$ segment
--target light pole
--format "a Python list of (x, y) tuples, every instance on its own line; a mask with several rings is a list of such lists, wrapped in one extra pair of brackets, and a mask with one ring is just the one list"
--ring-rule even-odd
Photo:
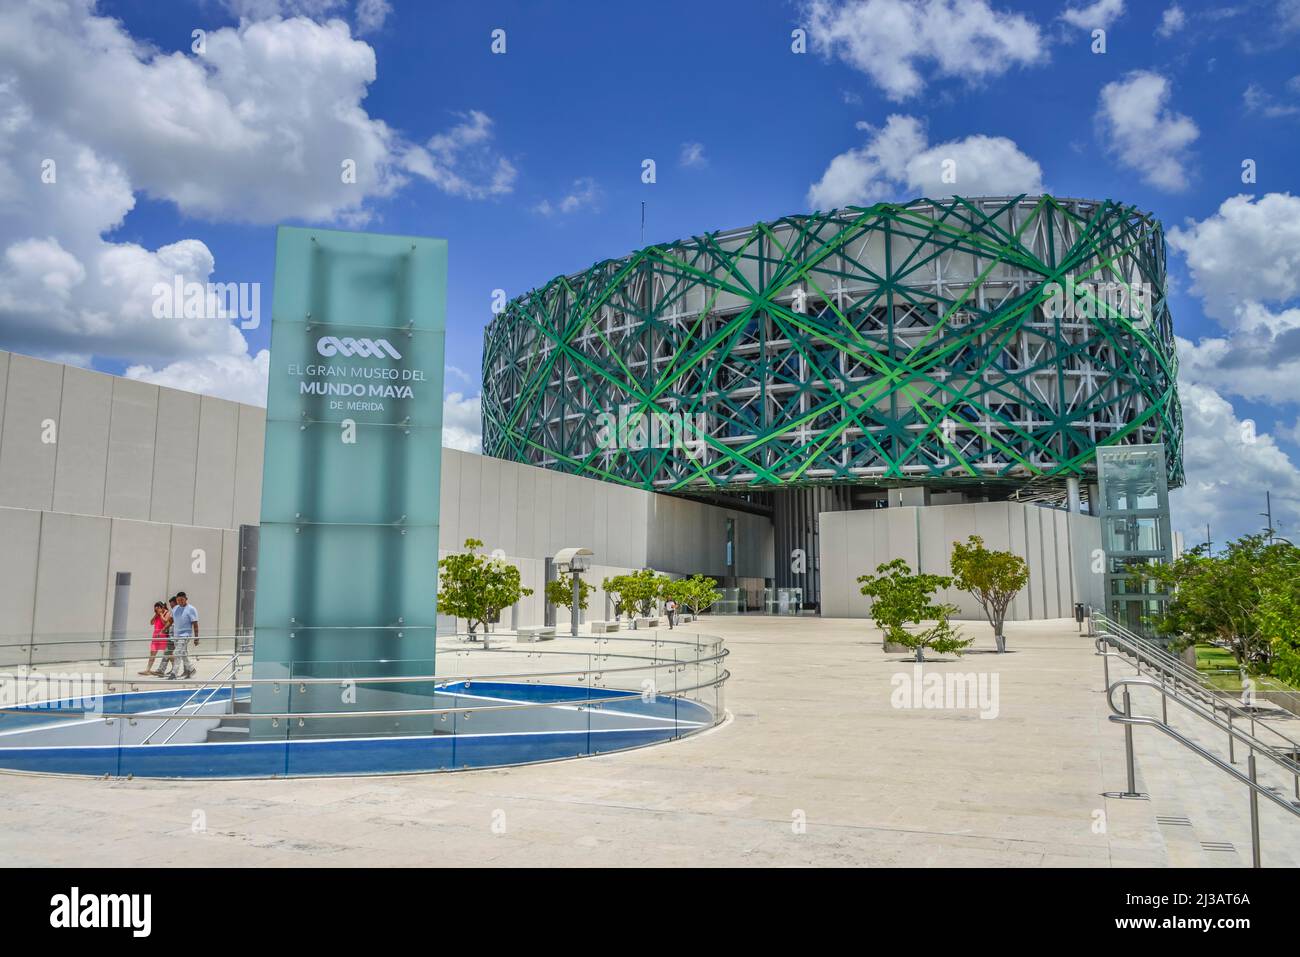
[(566, 547), (556, 553), (553, 563), (560, 575), (570, 574), (572, 578), (571, 607), (571, 636), (576, 638), (579, 634), (581, 585), (580, 576), (590, 568), (589, 558), (594, 554), (590, 549), (583, 547)]

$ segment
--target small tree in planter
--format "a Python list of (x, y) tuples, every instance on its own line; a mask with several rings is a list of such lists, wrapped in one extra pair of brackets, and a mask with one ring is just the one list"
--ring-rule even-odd
[(670, 582), (664, 589), (664, 598), (673, 597), (679, 605), (687, 608), (693, 618), (698, 618), (701, 609), (708, 608), (722, 597), (713, 578), (701, 574), (697, 574), (691, 577)]
[[(573, 607), (573, 597), (572, 578), (566, 577), (554, 579), (546, 584), (545, 589), (546, 600), (553, 605), (565, 607), (569, 610), (571, 616), (575, 613)], [(585, 612), (588, 608), (589, 597), (593, 587), (584, 579), (579, 577), (579, 596), (578, 609)]]
[[(959, 638), (948, 619), (958, 609), (950, 604), (933, 602), (933, 595), (939, 588), (951, 586), (951, 577), (928, 574), (912, 574), (906, 560), (896, 559), (877, 566), (877, 575), (860, 575), (861, 593), (874, 599), (871, 612), (874, 621), (884, 634), (887, 642), (897, 643), (915, 651), (916, 661), (924, 662), (924, 650), (928, 648), (939, 654), (958, 653), (971, 644), (971, 640)], [(936, 622), (929, 628), (909, 632), (907, 625), (919, 626), (926, 621)]]
[(667, 577), (647, 568), (622, 577), (623, 579), (620, 597), (631, 606), (633, 612), (643, 617), (650, 617), (653, 613), (655, 604), (660, 598), (664, 583), (670, 581)]
[(1003, 628), (1007, 611), (1012, 600), (1026, 586), (1029, 576), (1029, 569), (1024, 559), (1010, 552), (986, 549), (982, 537), (972, 534), (966, 543), (954, 542), (950, 565), (954, 574), (956, 587), (971, 594), (980, 604), (993, 630), (998, 654), (1005, 651)]
[(630, 617), (635, 614), (636, 608), (634, 601), (628, 596), (629, 576), (623, 575), (606, 577), (602, 582), (602, 588), (611, 598), (616, 617), (626, 614)]
[(439, 611), (466, 620), (471, 640), (475, 637), (478, 626), (496, 618), (502, 609), (510, 607), (523, 597), (533, 594), (533, 589), (521, 587), (519, 568), (504, 561), (479, 554), (484, 542), (471, 538), (465, 541), (465, 552), (451, 555), (439, 561), (439, 587), (436, 599)]

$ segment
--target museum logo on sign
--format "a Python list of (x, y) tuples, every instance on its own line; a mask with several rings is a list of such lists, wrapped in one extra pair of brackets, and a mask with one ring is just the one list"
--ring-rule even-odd
[(345, 357), (390, 357), (394, 359), (402, 359), (401, 354), (385, 339), (378, 339), (324, 336), (317, 340), (316, 349), (319, 354), (326, 357), (341, 355)]

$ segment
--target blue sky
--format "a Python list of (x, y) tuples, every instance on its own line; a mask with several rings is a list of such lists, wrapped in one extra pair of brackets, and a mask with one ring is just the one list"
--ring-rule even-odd
[[(1137, 204), (1180, 231), (1169, 256), (1176, 330), (1190, 345), (1183, 357), (1190, 488), (1176, 500), (1185, 531), (1209, 522), (1238, 532), (1254, 527), (1266, 485), (1292, 534), (1300, 530), (1300, 410), (1291, 372), (1300, 373), (1300, 236), (1268, 224), (1300, 209), (1295, 155), (1300, 129), (1300, 0), (1246, 0), (1229, 6), (1185, 1), (847, 0), (622, 3), (239, 0), (161, 3), (138, 0), (42, 0), (0, 18), (0, 77), (0, 127), (12, 135), (0, 159), (26, 177), (38, 156), (78, 156), (78, 179), (47, 208), (13, 174), (0, 182), (0, 204), (23, 196), (0, 245), (13, 253), (0, 277), (0, 346), (248, 400), (259, 387), (256, 355), (269, 344), (269, 315), (241, 341), (226, 329), (158, 333), (111, 325), (131, 308), (111, 298), (160, 264), (203, 280), (261, 283), (268, 314), (277, 221), (446, 237), (450, 244), (448, 363), (454, 443), (472, 446), (481, 338), (494, 288), (511, 296), (639, 245), (641, 202), (647, 203), (646, 242), (664, 241), (840, 202), (911, 198), (927, 181), (886, 149), (953, 149), (978, 171), (957, 190), (974, 194), (1005, 183)], [(356, 185), (316, 182), (352, 152), (366, 158)], [(68, 313), (58, 325), (33, 311), (31, 288), (57, 292)], [(640, 182), (644, 158), (656, 160), (657, 183)], [(506, 30), (506, 54), (491, 53), (493, 29)], [(807, 53), (791, 52), (794, 29), (807, 30)], [(208, 52), (192, 52), (193, 30), (206, 30)], [(1256, 161), (1257, 183), (1242, 183), (1244, 159)], [(1105, 29), (1105, 53), (1093, 52), (1096, 28)]]

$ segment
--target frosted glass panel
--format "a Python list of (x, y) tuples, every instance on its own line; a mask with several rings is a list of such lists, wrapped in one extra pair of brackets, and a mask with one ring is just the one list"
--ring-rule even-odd
[[(254, 687), (253, 714), (335, 712), (346, 710), (338, 686), (294, 684), (294, 678), (329, 677), (350, 678), (431, 674), (433, 667), (445, 314), (446, 242), (441, 240), (283, 227), (278, 231), (256, 612), (254, 676), (286, 683)], [(407, 707), (424, 689), (396, 685), (363, 689), (366, 710)], [(317, 720), (313, 733), (345, 733), (339, 722)], [(252, 722), (256, 733), (270, 722)]]

